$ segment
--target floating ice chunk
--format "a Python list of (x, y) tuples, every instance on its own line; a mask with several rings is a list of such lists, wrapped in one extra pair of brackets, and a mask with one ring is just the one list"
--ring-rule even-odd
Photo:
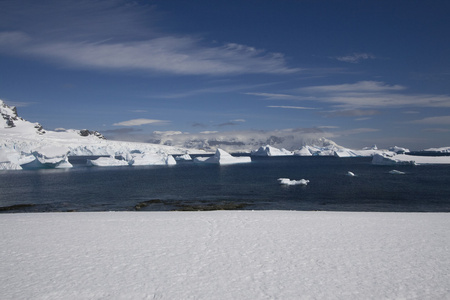
[(282, 185), (306, 185), (311, 181), (303, 179), (297, 180), (291, 180), (288, 178), (278, 178), (279, 183)]
[(176, 162), (172, 155), (169, 155), (165, 153), (143, 153), (141, 154), (132, 154), (132, 157), (128, 164), (135, 166), (152, 165), (174, 165), (177, 163)]
[(129, 165), (127, 161), (123, 160), (116, 159), (114, 156), (109, 156), (111, 157), (101, 157), (97, 159), (93, 160), (88, 159), (87, 161), (87, 165), (94, 166), (106, 167), (121, 166), (127, 166)]
[(384, 155), (376, 155), (373, 157), (372, 164), (381, 165), (411, 165), (434, 164), (450, 164), (450, 156), (417, 156), (402, 154), (390, 156)]
[(188, 154), (183, 154), (185, 155), (180, 155), (175, 157), (175, 160), (180, 161), (188, 161), (192, 160), (191, 156)]
[(353, 176), (351, 177), (356, 176), (353, 172), (349, 171), (347, 173), (348, 176)]
[(391, 147), (390, 146), (389, 151), (390, 151), (394, 152), (398, 154), (402, 154), (410, 152), (410, 150), (406, 148), (395, 146)]
[(235, 157), (231, 155), (225, 151), (221, 149), (217, 149), (215, 154), (211, 157), (198, 157), (194, 159), (194, 162), (199, 163), (208, 163), (224, 165), (229, 164), (245, 163), (249, 163), (251, 162), (251, 158), (247, 156), (241, 157)]
[(405, 174), (407, 173), (400, 171), (396, 170), (392, 170), (388, 172), (391, 174), (399, 174), (400, 175)]
[(71, 168), (72, 166), (68, 160), (68, 155), (69, 151), (68, 147), (60, 146), (47, 145), (38, 148), (32, 152), (36, 159), (34, 166), (38, 168), (40, 167), (45, 168)]

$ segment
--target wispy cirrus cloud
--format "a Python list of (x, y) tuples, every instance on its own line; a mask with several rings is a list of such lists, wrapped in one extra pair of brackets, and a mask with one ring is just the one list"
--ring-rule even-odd
[(411, 121), (408, 123), (418, 124), (437, 125), (450, 125), (450, 116), (436, 116), (434, 117), (429, 117), (418, 120)]
[(418, 108), (422, 107), (435, 108), (450, 108), (450, 95), (441, 94), (414, 94), (408, 93), (408, 88), (401, 85), (390, 85), (386, 83), (377, 81), (358, 81), (360, 82), (332, 85), (321, 85), (304, 87), (291, 90), (287, 93), (252, 92), (246, 94), (260, 97), (269, 100), (309, 101), (313, 106), (317, 106), (316, 102), (327, 104), (333, 109), (323, 114), (333, 116), (368, 116), (378, 114), (380, 109), (395, 108)]
[[(140, 71), (159, 74), (194, 75), (259, 74), (288, 74), (298, 72), (298, 68), (288, 67), (283, 54), (270, 52), (245, 45), (234, 43), (229, 43), (217, 46), (199, 37), (188, 35), (167, 34), (159, 31), (155, 25), (149, 28), (148, 19), (156, 15), (153, 10), (147, 7), (121, 0), (107, 1), (103, 0), (85, 1), (47, 1), (43, 3), (29, 2), (30, 8), (23, 4), (19, 5), (13, 1), (6, 0), (0, 6), (0, 19), (9, 20), (8, 25), (4, 20), (0, 23), (10, 30), (0, 32), (0, 51), (7, 54), (25, 56), (37, 59), (43, 59), (48, 62), (73, 68), (84, 69), (127, 71)], [(40, 13), (47, 17), (36, 18)], [(27, 22), (30, 17), (35, 23)], [(61, 18), (62, 13), (67, 18)]]
[(293, 106), (266, 106), (269, 108), (276, 108), (289, 109), (293, 109), (304, 110), (317, 109), (315, 108), (309, 107)]
[(127, 126), (125, 127), (132, 126), (138, 126), (150, 124), (166, 124), (171, 122), (166, 120), (147, 119), (141, 118), (139, 119), (134, 119), (126, 121), (118, 122), (119, 123), (114, 123), (113, 126)]
[(374, 54), (366, 53), (354, 53), (349, 55), (336, 57), (334, 58), (337, 59), (339, 61), (356, 64), (357, 63), (359, 63), (364, 60), (372, 59), (376, 59), (376, 56), (372, 55)]

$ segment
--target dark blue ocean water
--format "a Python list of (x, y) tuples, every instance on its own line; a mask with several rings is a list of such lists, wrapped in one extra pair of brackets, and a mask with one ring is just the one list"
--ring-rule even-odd
[[(252, 163), (223, 166), (195, 164), (191, 162), (183, 162), (173, 166), (121, 167), (105, 168), (84, 166), (84, 161), (75, 161), (75, 167), (71, 169), (57, 170), (52, 169), (40, 170), (6, 171), (0, 173), (0, 212), (92, 211), (124, 211), (139, 210), (144, 211), (234, 209), (275, 210), (310, 210), (444, 212), (450, 212), (450, 165), (408, 166), (377, 166), (371, 164), (371, 158), (299, 157), (263, 157), (252, 159)], [(280, 177), (311, 180), (307, 186), (280, 186), (277, 180)], [(403, 175), (388, 174), (393, 168), (407, 173)], [(355, 177), (346, 176), (348, 171), (355, 173)]]

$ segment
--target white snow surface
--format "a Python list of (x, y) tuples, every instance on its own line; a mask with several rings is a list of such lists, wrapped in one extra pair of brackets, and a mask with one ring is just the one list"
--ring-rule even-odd
[(278, 178), (278, 182), (282, 185), (306, 185), (311, 181), (303, 179), (297, 180), (292, 180), (288, 178)]
[(0, 293), (3, 299), (253, 299), (450, 299), (450, 219), (447, 213), (383, 213), (268, 211), (216, 211), (212, 212), (125, 212), (0, 214), (0, 267)]
[(411, 155), (399, 154), (397, 155), (375, 155), (372, 160), (372, 164), (379, 165), (411, 165), (432, 164), (450, 164), (450, 156), (417, 156)]
[(247, 156), (237, 157), (233, 156), (225, 151), (221, 149), (217, 149), (214, 155), (215, 156), (207, 157), (198, 157), (194, 159), (194, 162), (199, 163), (203, 163), (218, 164), (223, 165), (232, 164), (245, 163), (249, 163), (251, 162), (251, 158)]

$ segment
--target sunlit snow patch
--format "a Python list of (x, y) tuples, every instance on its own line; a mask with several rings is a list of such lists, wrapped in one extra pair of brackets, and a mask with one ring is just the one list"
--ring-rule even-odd
[(303, 179), (297, 180), (292, 180), (288, 178), (278, 178), (279, 183), (282, 185), (306, 185), (311, 181)]

